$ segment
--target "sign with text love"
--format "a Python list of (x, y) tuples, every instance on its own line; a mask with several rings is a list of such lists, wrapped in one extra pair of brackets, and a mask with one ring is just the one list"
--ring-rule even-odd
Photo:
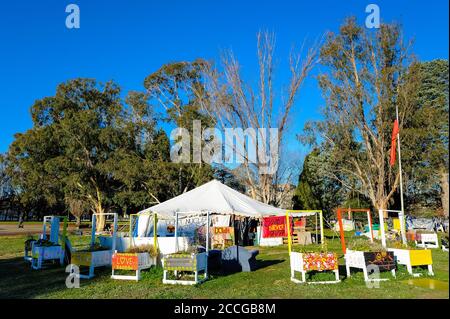
[(123, 253), (117, 253), (113, 255), (112, 260), (112, 265), (113, 269), (120, 270), (137, 270), (138, 268), (138, 256), (137, 254)]
[[(265, 238), (288, 237), (287, 236), (286, 217), (282, 216), (275, 216), (271, 217), (267, 217), (263, 218), (262, 227), (262, 237)], [(292, 217), (290, 217), (289, 220), (291, 235), (293, 230), (292, 227)]]

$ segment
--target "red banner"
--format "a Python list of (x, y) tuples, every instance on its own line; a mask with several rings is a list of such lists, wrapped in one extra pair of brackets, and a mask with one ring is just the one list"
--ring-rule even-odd
[[(288, 236), (286, 224), (286, 217), (282, 216), (275, 216), (273, 217), (267, 217), (263, 218), (262, 227), (262, 237), (265, 238), (286, 237)], [(289, 222), (291, 229), (290, 228), (291, 236), (293, 231), (292, 226), (292, 217), (290, 217)]]

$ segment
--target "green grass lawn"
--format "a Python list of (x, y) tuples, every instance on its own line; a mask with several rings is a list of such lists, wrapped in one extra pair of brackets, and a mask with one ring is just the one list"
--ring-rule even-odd
[[(166, 285), (162, 284), (162, 268), (153, 268), (143, 272), (143, 279), (138, 282), (112, 280), (110, 269), (96, 269), (96, 278), (89, 280), (81, 280), (81, 287), (77, 289), (68, 289), (65, 285), (66, 274), (63, 268), (55, 267), (38, 271), (33, 270), (23, 259), (23, 248), (24, 236), (0, 237), (0, 298), (129, 298), (133, 299), (144, 298), (224, 298), (228, 299), (237, 298), (385, 298), (449, 298), (448, 288), (444, 290), (432, 289), (409, 285), (403, 282), (411, 278), (402, 267), (398, 270), (397, 278), (381, 283), (379, 288), (367, 288), (361, 272), (357, 272), (349, 279), (345, 279), (345, 268), (340, 266), (341, 283), (329, 285), (307, 285), (295, 284), (290, 281), (290, 272), (287, 246), (265, 248), (259, 247), (260, 253), (257, 258), (260, 263), (260, 269), (250, 273), (237, 273), (228, 275), (211, 274), (210, 279), (201, 285), (194, 286)], [(448, 253), (433, 249), (433, 268), (436, 276), (432, 278), (444, 282), (448, 285), (449, 275)], [(341, 256), (340, 263), (344, 264), (338, 238), (328, 239), (328, 249), (336, 252)], [(79, 237), (72, 236), (71, 240), (74, 247), (80, 247), (89, 240), (87, 236)], [(317, 274), (314, 279), (332, 278), (333, 274)], [(382, 275), (389, 278), (389, 272)], [(294, 251), (301, 248), (294, 246)]]

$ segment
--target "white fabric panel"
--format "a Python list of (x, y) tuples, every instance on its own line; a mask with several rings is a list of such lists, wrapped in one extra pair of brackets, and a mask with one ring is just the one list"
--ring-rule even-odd
[(230, 226), (230, 223), (231, 215), (212, 215), (211, 218), (212, 226), (215, 227), (226, 227)]

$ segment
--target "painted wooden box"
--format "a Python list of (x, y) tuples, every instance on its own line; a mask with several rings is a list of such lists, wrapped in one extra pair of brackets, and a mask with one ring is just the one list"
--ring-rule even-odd
[[(319, 281), (307, 282), (310, 283), (334, 283), (339, 282), (338, 261), (336, 253), (307, 253), (291, 252), (290, 258), (291, 274), (291, 281), (298, 283), (306, 283), (306, 272), (317, 271), (321, 272), (324, 271), (333, 271), (335, 274), (335, 281)], [(296, 271), (302, 273), (302, 281), (298, 280), (294, 277)]]
[[(373, 266), (376, 266), (379, 271), (391, 271), (394, 278), (395, 276), (396, 264), (393, 252), (386, 251), (372, 252), (356, 251), (347, 249), (344, 257), (346, 262), (346, 267), (347, 277), (351, 277), (350, 268), (355, 268), (362, 269), (364, 274), (364, 278), (367, 282), (369, 280), (368, 275), (368, 267), (369, 269)], [(385, 280), (383, 279), (372, 279), (375, 280)]]
[(417, 233), (416, 236), (415, 242), (417, 247), (426, 248), (439, 248), (439, 246), (438, 237), (436, 233)]
[(64, 259), (64, 249), (60, 245), (48, 246), (39, 246), (33, 243), (31, 254), (31, 265), (33, 269), (41, 269), (44, 262), (52, 260), (58, 260), (61, 266), (63, 265)]
[(409, 273), (414, 276), (420, 276), (420, 274), (415, 274), (412, 267), (419, 266), (427, 266), (429, 275), (434, 275), (432, 268), (432, 257), (431, 250), (409, 249), (405, 249), (389, 248), (388, 251), (392, 252), (394, 255), (397, 263), (406, 266)]
[(164, 270), (173, 271), (196, 271), (205, 268), (205, 259), (206, 253), (200, 253), (198, 254), (172, 254), (168, 255), (163, 258), (163, 264)]
[[(194, 253), (192, 254), (172, 254), (165, 256), (162, 260), (163, 267), (164, 271), (163, 279), (163, 283), (170, 284), (176, 284), (191, 285), (199, 283), (207, 279), (207, 253)], [(193, 280), (182, 280), (178, 279), (172, 280), (168, 279), (168, 272), (174, 272), (175, 276), (178, 276), (180, 272), (193, 272), (194, 278)], [(198, 278), (199, 272), (204, 272), (204, 278), (200, 281)]]
[(80, 266), (89, 266), (98, 267), (111, 265), (112, 251), (110, 250), (100, 250), (98, 251), (81, 251), (73, 252), (72, 255), (71, 263)]
[[(119, 253), (115, 252), (112, 257), (112, 274), (111, 278), (116, 279), (130, 280), (134, 280), (138, 281), (140, 278), (140, 271), (146, 269), (151, 268), (151, 266), (156, 265), (156, 258), (151, 257), (149, 253)], [(114, 272), (117, 270), (126, 270), (135, 271), (135, 276), (123, 275), (118, 275)]]

